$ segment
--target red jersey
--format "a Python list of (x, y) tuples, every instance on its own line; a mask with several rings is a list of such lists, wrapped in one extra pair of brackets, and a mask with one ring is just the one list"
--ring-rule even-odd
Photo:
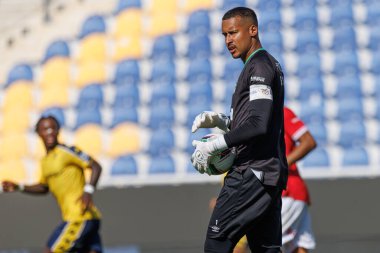
[[(284, 135), (286, 147), (286, 156), (295, 148), (297, 142), (302, 135), (308, 130), (304, 123), (288, 108), (284, 106), (284, 121), (285, 135)], [(304, 181), (301, 177), (295, 163), (292, 163), (288, 168), (289, 171), (288, 176), (287, 189), (283, 191), (282, 196), (288, 196), (294, 199), (304, 201), (310, 205), (310, 198), (307, 187)]]

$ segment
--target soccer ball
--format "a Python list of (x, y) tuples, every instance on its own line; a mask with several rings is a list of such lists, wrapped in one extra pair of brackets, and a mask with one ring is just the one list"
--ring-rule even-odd
[[(208, 170), (210, 175), (219, 175), (224, 173), (230, 170), (232, 166), (236, 156), (236, 153), (234, 148), (228, 148), (213, 155), (210, 159)], [(202, 142), (206, 142), (216, 137), (216, 136), (212, 134), (208, 134), (208, 135), (203, 136), (201, 140)]]

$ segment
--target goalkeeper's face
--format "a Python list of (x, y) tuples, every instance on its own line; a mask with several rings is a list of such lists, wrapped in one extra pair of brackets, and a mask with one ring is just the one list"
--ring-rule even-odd
[(52, 119), (48, 118), (41, 120), (38, 125), (37, 130), (38, 135), (40, 136), (47, 150), (49, 150), (55, 147), (58, 143), (59, 125), (58, 127), (57, 122)]
[(231, 54), (233, 58), (241, 58), (245, 62), (253, 48), (254, 44), (254, 39), (257, 35), (257, 28), (250, 19), (239, 16), (236, 16), (222, 21), (222, 33), (225, 38), (225, 43), (227, 48)]

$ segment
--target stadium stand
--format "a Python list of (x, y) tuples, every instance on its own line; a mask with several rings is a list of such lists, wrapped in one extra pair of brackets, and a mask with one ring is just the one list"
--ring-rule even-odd
[(131, 155), (126, 155), (116, 158), (111, 168), (111, 176), (128, 175), (137, 175), (138, 171), (137, 163), (135, 158)]
[(151, 174), (174, 173), (175, 171), (175, 164), (173, 159), (172, 156), (168, 155), (159, 155), (161, 156), (156, 156), (152, 157), (151, 162), (149, 166), (149, 173)]

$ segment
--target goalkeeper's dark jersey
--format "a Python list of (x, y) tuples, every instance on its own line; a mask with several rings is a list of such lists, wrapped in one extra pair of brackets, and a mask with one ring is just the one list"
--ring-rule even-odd
[(276, 59), (263, 49), (258, 49), (248, 58), (242, 71), (238, 79), (232, 99), (231, 110), (230, 116), (231, 120), (230, 132), (225, 135), (225, 139), (229, 147), (236, 147), (237, 155), (234, 165), (239, 169), (243, 170), (249, 167), (263, 172), (263, 183), (268, 185), (285, 187), (287, 178), (287, 165), (285, 153), (283, 116), (284, 90), (284, 82), (283, 73), (280, 65)]

